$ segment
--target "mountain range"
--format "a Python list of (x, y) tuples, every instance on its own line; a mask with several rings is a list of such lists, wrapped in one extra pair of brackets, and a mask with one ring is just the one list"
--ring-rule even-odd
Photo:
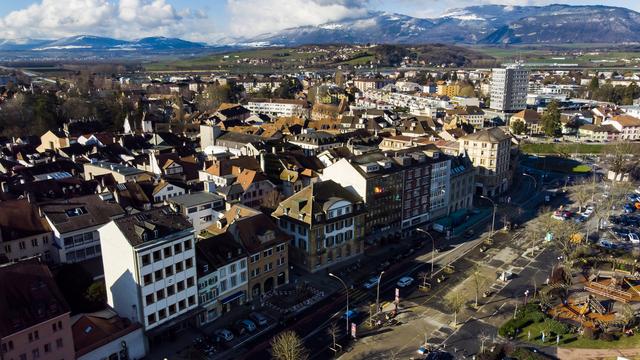
[(367, 15), (319, 25), (298, 27), (261, 35), (243, 40), (253, 44), (291, 46), (305, 44), (346, 43), (383, 43), (400, 44), (423, 43), (494, 44), (597, 43), (621, 43), (640, 42), (640, 13), (625, 8), (605, 6), (578, 6), (556, 4), (544, 6), (525, 6), (483, 5), (451, 10), (440, 17), (427, 19), (382, 12), (369, 12)]
[(371, 11), (364, 15), (318, 25), (298, 27), (252, 37), (227, 39), (224, 44), (209, 45), (175, 38), (151, 37), (130, 41), (96, 36), (82, 35), (53, 40), (22, 39), (18, 40), (0, 40), (0, 52), (25, 51), (39, 53), (80, 51), (93, 53), (98, 52), (114, 55), (127, 53), (174, 53), (186, 50), (193, 52), (227, 49), (234, 47), (267, 46), (293, 46), (309, 44), (363, 44), (367, 43), (410, 44), (442, 43), (449, 44), (537, 44), (604, 43), (616, 44), (640, 42), (640, 13), (625, 8), (606, 6), (578, 6), (555, 4), (544, 6), (525, 6), (483, 5), (451, 10), (437, 18), (420, 18), (407, 15)]
[(0, 40), (0, 51), (33, 51), (37, 52), (60, 51), (76, 50), (93, 51), (137, 51), (154, 52), (171, 51), (191, 49), (202, 49), (207, 47), (207, 45), (188, 41), (176, 38), (156, 37), (149, 37), (131, 41), (88, 35), (79, 35), (55, 40), (21, 39), (19, 40)]

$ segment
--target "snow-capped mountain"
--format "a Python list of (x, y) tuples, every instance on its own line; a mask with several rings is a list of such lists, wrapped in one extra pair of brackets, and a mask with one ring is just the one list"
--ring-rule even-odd
[(175, 38), (157, 37), (149, 37), (131, 41), (88, 35), (79, 35), (55, 40), (35, 40), (31, 39), (15, 40), (0, 40), (0, 51), (36, 51), (40, 52), (53, 51), (117, 51), (155, 51), (160, 52), (181, 49), (201, 49), (207, 47), (205, 45)]
[(305, 44), (342, 43), (432, 43), (436, 42), (449, 43), (550, 43), (636, 42), (640, 41), (640, 14), (625, 8), (602, 6), (576, 6), (555, 4), (546, 6), (525, 6), (483, 5), (450, 10), (441, 17), (428, 19), (419, 18), (403, 15), (378, 12), (370, 12), (365, 16), (313, 26), (306, 26), (288, 29), (275, 33), (265, 34), (249, 39), (243, 39), (245, 43), (256, 43), (287, 46)]

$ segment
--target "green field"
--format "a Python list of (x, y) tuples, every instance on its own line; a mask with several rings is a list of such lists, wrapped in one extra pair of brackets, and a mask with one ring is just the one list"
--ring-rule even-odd
[[(615, 144), (595, 144), (573, 143), (526, 143), (521, 145), (520, 144), (520, 149), (523, 153), (532, 154), (550, 154), (554, 155), (561, 154), (600, 154), (607, 151), (610, 148), (616, 146)], [(640, 143), (629, 143), (629, 146), (632, 153), (640, 153)]]
[[(618, 49), (611, 49), (610, 44), (564, 44), (560, 45), (549, 45), (544, 47), (526, 46), (511, 46), (507, 48), (499, 47), (484, 46), (472, 47), (474, 50), (496, 58), (502, 61), (507, 61), (522, 60), (528, 63), (544, 63), (573, 64), (588, 66), (598, 66), (634, 64), (640, 63), (637, 59), (640, 58), (640, 51), (622, 51)], [(626, 63), (622, 60), (627, 60), (631, 63)]]
[[(618, 340), (610, 341), (599, 340), (599, 339), (594, 340), (585, 338), (576, 334), (566, 334), (560, 337), (559, 346), (567, 348), (605, 349), (610, 348), (636, 348), (640, 347), (640, 335), (628, 336), (621, 336)], [(541, 346), (556, 346), (556, 336), (546, 336), (545, 342), (542, 342), (541, 335), (541, 331), (549, 332), (545, 328), (544, 323), (533, 323), (520, 330), (517, 340), (528, 342)], [(528, 340), (529, 331), (532, 339)]]

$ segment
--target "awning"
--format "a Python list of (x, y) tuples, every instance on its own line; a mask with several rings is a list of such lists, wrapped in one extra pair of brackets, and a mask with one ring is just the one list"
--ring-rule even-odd
[(244, 295), (244, 291), (239, 291), (235, 293), (222, 299), (221, 302), (222, 304), (226, 304), (235, 300), (239, 298)]

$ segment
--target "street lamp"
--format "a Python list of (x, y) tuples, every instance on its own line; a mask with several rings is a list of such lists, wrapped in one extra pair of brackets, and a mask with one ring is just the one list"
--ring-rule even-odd
[(379, 274), (377, 286), (376, 305), (376, 313), (377, 315), (380, 311), (379, 303), (380, 285), (382, 276), (384, 273), (384, 271), (380, 271), (382, 272)]
[(522, 173), (523, 176), (530, 177), (534, 182), (534, 189), (537, 190), (537, 182), (536, 178), (532, 175), (527, 173)]
[(431, 268), (430, 279), (432, 279), (434, 270), (434, 266), (435, 248), (435, 241), (432, 235), (427, 231), (421, 228), (417, 228), (416, 231), (426, 234), (431, 239), (432, 243), (432, 247)]
[(493, 200), (486, 196), (482, 195), (480, 197), (490, 201), (493, 205), (493, 214), (492, 218), (491, 235), (491, 239), (493, 239), (495, 231), (495, 217), (496, 213), (497, 205)]
[(341, 282), (345, 289), (346, 295), (346, 310), (345, 314), (346, 318), (346, 333), (349, 334), (349, 329), (350, 331), (349, 324), (349, 290), (346, 284), (341, 278), (337, 276), (332, 273), (329, 273), (329, 276), (334, 278)]

